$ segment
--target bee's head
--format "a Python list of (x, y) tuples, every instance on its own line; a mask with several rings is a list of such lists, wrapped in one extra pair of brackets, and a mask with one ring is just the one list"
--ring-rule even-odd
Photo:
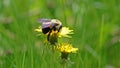
[(51, 21), (53, 24), (55, 28), (55, 29), (59, 31), (62, 27), (62, 23), (58, 20), (56, 19), (52, 19)]

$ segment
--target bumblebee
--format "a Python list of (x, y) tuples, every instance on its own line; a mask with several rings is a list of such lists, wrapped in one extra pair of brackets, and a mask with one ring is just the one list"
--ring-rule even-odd
[(55, 19), (41, 19), (37, 20), (41, 23), (42, 23), (42, 33), (47, 34), (48, 32), (48, 37), (47, 38), (49, 42), (49, 37), (51, 32), (53, 31), (51, 30), (55, 31), (60, 32), (61, 28), (62, 28), (62, 24), (59, 20)]

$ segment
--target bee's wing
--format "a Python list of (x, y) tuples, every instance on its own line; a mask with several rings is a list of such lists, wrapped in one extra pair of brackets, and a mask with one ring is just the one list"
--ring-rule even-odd
[(52, 27), (50, 26), (52, 26), (51, 22), (46, 22), (42, 24), (42, 28)]
[(53, 26), (52, 21), (51, 23), (51, 19), (40, 19), (38, 20), (41, 24), (42, 22), (42, 28), (45, 28)]
[(51, 22), (51, 19), (38, 19), (38, 22), (42, 23)]

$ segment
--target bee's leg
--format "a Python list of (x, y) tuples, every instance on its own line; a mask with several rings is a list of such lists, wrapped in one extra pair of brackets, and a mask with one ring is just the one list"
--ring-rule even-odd
[(50, 29), (48, 34), (47, 37), (47, 41), (49, 41), (50, 33), (53, 31)]
[(62, 24), (59, 28), (58, 33), (62, 28)]
[(49, 41), (50, 33), (49, 31), (49, 34), (47, 36), (47, 41)]
[(54, 25), (52, 29), (55, 31), (56, 29), (56, 27)]

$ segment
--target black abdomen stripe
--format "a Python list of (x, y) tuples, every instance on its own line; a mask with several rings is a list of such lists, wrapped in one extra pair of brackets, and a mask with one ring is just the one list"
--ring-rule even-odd
[(42, 31), (45, 35), (47, 33), (51, 30), (50, 29), (48, 26), (47, 28), (43, 28)]

